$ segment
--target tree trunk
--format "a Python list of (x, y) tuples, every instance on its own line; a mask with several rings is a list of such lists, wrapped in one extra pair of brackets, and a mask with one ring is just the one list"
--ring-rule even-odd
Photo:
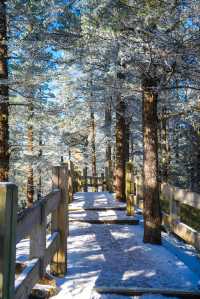
[(125, 158), (126, 162), (128, 162), (130, 157), (129, 151), (130, 135), (130, 123), (128, 122), (126, 122), (125, 127)]
[(91, 107), (91, 140), (92, 156), (92, 173), (94, 188), (94, 192), (98, 191), (97, 190), (97, 178), (96, 161), (96, 129), (94, 113)]
[[(8, 85), (4, 83), (3, 85), (0, 81), (0, 181), (8, 181), (9, 167), (9, 126), (8, 122), (9, 112), (8, 108), (9, 102), (8, 89)], [(6, 46), (7, 38), (7, 33), (6, 12), (6, 8), (5, 1), (1, 0), (0, 3), (0, 80), (8, 80), (7, 53), (7, 44)]]
[(116, 199), (125, 201), (125, 149), (125, 104), (122, 100), (118, 99), (118, 101), (116, 109), (116, 152), (115, 173), (115, 185)]
[[(32, 164), (33, 150), (33, 127), (34, 126), (30, 125), (28, 127), (28, 147), (29, 159), (30, 159), (28, 167), (28, 171), (27, 176), (28, 174), (27, 183), (27, 201), (28, 207), (31, 207), (33, 205), (34, 195), (34, 187), (33, 168)], [(33, 109), (32, 104), (30, 104), (29, 109), (29, 113), (30, 113), (29, 117), (29, 121), (32, 121), (33, 115)]]
[[(39, 178), (38, 179), (38, 188), (37, 197), (39, 201), (42, 197), (42, 170), (41, 166), (39, 166), (38, 173)], [(42, 156), (43, 155), (42, 146), (43, 145), (42, 142), (42, 133), (40, 130), (39, 135), (39, 152), (38, 156), (39, 162), (41, 162)]]
[(144, 145), (144, 239), (144, 243), (161, 244), (161, 213), (159, 195), (158, 170), (158, 149), (157, 130), (158, 126), (157, 115), (157, 94), (154, 88), (156, 87), (156, 80), (150, 79), (143, 79), (143, 129), (144, 135), (143, 139)]
[(105, 122), (106, 148), (106, 154), (105, 161), (106, 159), (105, 170), (106, 188), (109, 192), (111, 192), (113, 191), (112, 184), (113, 186), (112, 179), (113, 176), (112, 171), (112, 148), (111, 144), (112, 134), (111, 130), (112, 122), (111, 103), (110, 105), (106, 106), (105, 113)]
[(106, 138), (106, 162), (110, 161), (112, 159), (111, 154), (111, 126), (112, 120), (111, 109), (111, 105), (108, 105), (108, 107), (106, 107), (105, 112), (105, 122)]
[(169, 176), (169, 169), (170, 157), (169, 140), (167, 125), (166, 113), (166, 109), (163, 109), (162, 115), (161, 126), (161, 149), (162, 167), (162, 180), (166, 182), (168, 182)]

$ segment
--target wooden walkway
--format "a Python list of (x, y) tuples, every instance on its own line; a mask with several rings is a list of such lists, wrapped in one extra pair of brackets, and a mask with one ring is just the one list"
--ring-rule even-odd
[(176, 257), (176, 251), (181, 249), (174, 249), (175, 254), (171, 251), (165, 245), (159, 246), (143, 244), (142, 239), (143, 232), (142, 217), (139, 215), (134, 218), (126, 215), (124, 203), (118, 203), (113, 199), (112, 195), (106, 192), (100, 192), (98, 193), (79, 193), (75, 194), (73, 203), (70, 204), (69, 209), (70, 233), (68, 240), (68, 272), (66, 277), (62, 279), (58, 279), (58, 284), (61, 290), (59, 294), (53, 298), (60, 299), (68, 298), (79, 299), (96, 299), (100, 298), (104, 299), (139, 298), (166, 298), (157, 294), (176, 296), (176, 298), (200, 298), (198, 286), (199, 277), (182, 261)]

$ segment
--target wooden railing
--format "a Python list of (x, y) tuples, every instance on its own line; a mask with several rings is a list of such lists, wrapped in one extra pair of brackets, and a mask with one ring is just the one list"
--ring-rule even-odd
[(88, 192), (88, 187), (93, 187), (93, 191), (98, 192), (99, 188), (100, 187), (101, 187), (101, 191), (106, 191), (107, 187), (106, 185), (104, 173), (101, 174), (101, 176), (88, 176), (87, 173), (87, 168), (84, 168), (83, 172), (83, 176), (81, 178), (82, 183), (81, 183), (84, 192)]
[[(196, 230), (190, 227), (181, 221), (181, 205), (186, 205), (194, 208), (200, 210), (200, 194), (184, 189), (179, 188), (163, 182), (160, 186), (160, 198), (168, 202), (169, 208), (169, 213), (162, 211), (163, 219), (163, 224), (166, 228), (166, 229), (175, 234), (188, 243), (193, 245), (197, 250), (200, 250), (200, 233)], [(135, 185), (134, 204), (136, 207), (143, 208), (143, 195), (142, 178), (138, 176), (135, 181)], [(189, 214), (188, 217), (192, 217)]]
[[(170, 231), (174, 233), (188, 243), (193, 245), (196, 249), (200, 250), (200, 233), (194, 229), (185, 224), (181, 222), (181, 212), (180, 214), (181, 205), (183, 204), (200, 210), (200, 194), (183, 189), (178, 188), (174, 186), (165, 183), (161, 183), (161, 197), (169, 201), (169, 214), (163, 212), (163, 223)], [(187, 216), (190, 217), (190, 215)]]
[[(68, 167), (66, 165), (53, 168), (53, 191), (49, 194), (34, 204), (33, 207), (26, 209), (17, 216), (17, 189), (16, 185), (9, 183), (0, 183), (0, 298), (5, 299), (27, 299), (33, 287), (45, 274), (47, 266), (50, 265), (52, 273), (59, 276), (64, 275), (67, 270), (67, 252), (68, 218), (68, 211), (67, 204), (69, 199), (68, 194)], [(26, 238), (30, 238), (30, 247), (29, 258), (24, 269), (15, 279), (16, 255), (16, 244)], [(51, 218), (51, 232), (48, 236), (47, 229), (47, 221)]]

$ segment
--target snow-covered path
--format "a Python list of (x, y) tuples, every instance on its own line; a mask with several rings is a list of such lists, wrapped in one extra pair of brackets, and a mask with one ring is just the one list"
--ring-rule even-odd
[[(125, 213), (123, 204), (117, 203), (110, 194), (106, 193), (77, 193), (74, 198), (73, 202), (70, 206), (70, 220), (74, 219), (70, 223), (70, 235), (68, 239), (68, 271), (67, 276), (63, 279), (58, 279), (57, 282), (62, 291), (54, 298), (59, 299), (69, 298), (78, 299), (94, 299), (99, 298), (103, 299), (142, 298), (166, 298), (158, 295), (145, 295), (141, 297), (128, 297), (113, 295), (101, 295), (96, 293), (94, 288), (105, 287), (119, 287), (160, 288), (190, 290), (198, 290), (198, 285), (199, 277), (193, 272), (180, 260), (164, 246), (160, 246), (143, 244), (142, 239), (143, 233), (142, 218), (139, 225), (103, 224), (93, 224), (86, 222), (80, 222), (77, 220), (100, 219), (106, 220), (119, 219), (131, 219)], [(93, 207), (99, 210), (87, 210)], [(109, 208), (114, 207), (114, 209), (104, 209)]]

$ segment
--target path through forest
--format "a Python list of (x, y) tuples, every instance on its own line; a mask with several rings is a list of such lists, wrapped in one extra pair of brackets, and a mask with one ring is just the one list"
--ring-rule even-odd
[[(190, 268), (165, 246), (165, 240), (163, 246), (143, 244), (142, 239), (143, 233), (142, 218), (139, 214), (135, 217), (139, 220), (138, 226), (125, 223), (127, 219), (132, 220), (133, 216), (126, 216), (125, 207), (123, 203), (119, 203), (114, 200), (111, 194), (104, 192), (94, 193), (90, 193), (78, 193), (74, 196), (74, 200), (70, 207), (70, 235), (68, 241), (68, 272), (66, 278), (56, 280), (61, 290), (61, 292), (54, 298), (59, 299), (67, 298), (80, 299), (93, 299), (101, 298), (105, 299), (124, 298), (166, 298), (158, 295), (145, 295), (142, 297), (125, 297), (121, 295), (105, 294), (99, 295), (94, 288), (132, 288), (130, 287), (186, 290), (197, 290), (199, 278)], [(106, 223), (112, 220), (123, 220), (125, 224), (108, 224)], [(94, 221), (98, 220), (103, 220), (106, 224), (90, 223)], [(175, 254), (181, 248), (175, 248)], [(163, 233), (163, 238), (166, 239), (167, 235)]]

